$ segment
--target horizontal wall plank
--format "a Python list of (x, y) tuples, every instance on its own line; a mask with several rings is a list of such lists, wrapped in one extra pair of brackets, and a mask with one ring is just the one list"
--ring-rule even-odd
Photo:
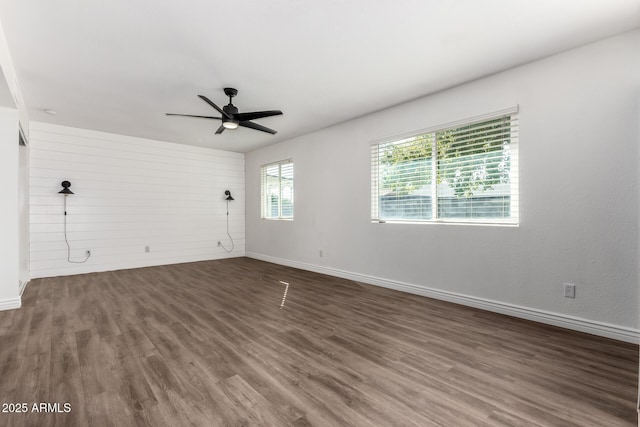
[[(135, 171), (153, 173), (163, 170), (181, 174), (185, 174), (188, 167), (189, 174), (211, 175), (210, 165), (203, 163), (183, 162), (167, 160), (163, 162), (158, 162), (141, 155), (137, 158), (117, 157), (94, 153), (79, 154), (72, 152), (39, 150), (31, 157), (35, 163), (44, 161), (49, 162), (54, 164), (58, 163), (62, 164), (77, 163), (88, 165), (113, 166), (125, 168), (135, 168)], [(221, 165), (222, 170), (230, 174), (240, 169), (239, 165), (232, 167)], [(214, 162), (211, 159), (208, 163)]]
[[(85, 251), (91, 248), (91, 255), (92, 259), (100, 258), (99, 262), (104, 262), (110, 260), (114, 261), (120, 257), (145, 259), (157, 256), (165, 256), (173, 254), (185, 255), (191, 253), (207, 253), (214, 254), (220, 252), (216, 242), (210, 241), (197, 241), (193, 242), (159, 243), (148, 246), (152, 249), (147, 254), (144, 250), (144, 246), (98, 247), (91, 247), (87, 245), (79, 244), (74, 245), (74, 249), (70, 253), (71, 259), (83, 259), (85, 256)], [(33, 251), (32, 264), (45, 264), (67, 259), (67, 250), (65, 245), (55, 250), (39, 251)], [(240, 247), (244, 245), (244, 240), (234, 239), (233, 246)], [(227, 246), (232, 247), (230, 241), (226, 240), (223, 243)]]
[[(147, 194), (147, 197), (134, 197), (129, 194), (125, 194), (121, 193), (108, 199), (83, 194), (82, 203), (70, 199), (68, 206), (71, 208), (75, 206), (118, 206), (122, 205), (131, 206), (156, 206), (158, 200), (167, 200), (164, 197)], [(225, 206), (220, 206), (219, 202), (222, 198), (216, 198), (204, 197), (196, 195), (180, 198), (180, 205), (189, 207), (204, 206), (210, 206), (216, 208), (217, 211), (225, 211)], [(56, 191), (53, 196), (49, 190), (46, 195), (30, 195), (31, 206), (52, 206), (62, 209), (63, 203)], [(237, 212), (244, 212), (244, 204), (240, 204), (230, 204), (230, 211)], [(233, 197), (244, 201), (244, 193), (233, 190)]]
[[(234, 177), (227, 178), (219, 174), (203, 180), (194, 180), (193, 175), (186, 175), (177, 180), (167, 178), (163, 179), (151, 176), (129, 176), (130, 180), (123, 176), (115, 176), (107, 182), (95, 179), (95, 171), (85, 173), (84, 178), (74, 175), (72, 178), (82, 183), (81, 187), (74, 188), (74, 193), (80, 191), (83, 195), (90, 196), (107, 191), (112, 191), (124, 198), (131, 197), (131, 190), (140, 192), (145, 191), (168, 193), (172, 193), (177, 197), (187, 198), (193, 196), (193, 190), (200, 192), (199, 187), (204, 184), (220, 183), (233, 184)], [(53, 177), (32, 177), (35, 196), (44, 196), (49, 195), (59, 187), (62, 178), (66, 179), (71, 177), (60, 177), (59, 172)], [(135, 188), (129, 189), (134, 184)]]
[(175, 143), (163, 142), (159, 145), (160, 141), (122, 135), (112, 134), (85, 129), (73, 128), (39, 122), (29, 122), (30, 138), (37, 138), (42, 134), (47, 135), (47, 138), (52, 139), (61, 136), (66, 139), (75, 137), (79, 138), (82, 144), (99, 144), (106, 142), (115, 148), (120, 150), (133, 149), (137, 146), (144, 150), (148, 148), (152, 148), (154, 152), (165, 152), (172, 153), (176, 152), (175, 146), (179, 147), (177, 155), (186, 155), (193, 153), (200, 155), (211, 155), (221, 159), (225, 158), (244, 157), (243, 154), (215, 149), (189, 145), (185, 146)]
[[(200, 228), (197, 223), (182, 224), (178, 226), (169, 222), (152, 221), (148, 221), (143, 225), (136, 227), (136, 222), (100, 224), (99, 226), (92, 224), (72, 224), (67, 227), (68, 238), (90, 237), (99, 239), (108, 238), (113, 238), (149, 236), (161, 226), (165, 232), (160, 235), (170, 235), (175, 234), (179, 235), (196, 234), (206, 235), (212, 233), (216, 233), (221, 230), (226, 234), (226, 225), (221, 222), (215, 223), (209, 221)], [(31, 233), (32, 237), (31, 241), (39, 241), (35, 237), (38, 235), (45, 236), (51, 234), (60, 234), (54, 237), (63, 237), (64, 227), (62, 222), (58, 224), (34, 224)], [(230, 220), (229, 225), (229, 232), (234, 233), (244, 232), (242, 223)]]
[[(155, 210), (150, 208), (131, 207), (131, 213), (123, 212), (127, 207), (119, 207), (117, 213), (114, 208), (108, 209), (96, 209), (96, 212), (90, 213), (69, 213), (67, 216), (67, 224), (98, 223), (115, 223), (137, 221), (144, 220), (151, 217), (157, 222), (162, 223), (172, 223), (190, 220), (215, 221), (215, 215), (204, 209), (200, 209), (194, 212), (169, 212), (167, 208), (159, 207)], [(64, 223), (64, 218), (63, 211), (59, 211), (48, 214), (30, 214), (31, 224)], [(55, 216), (63, 218), (53, 219)]]
[[(184, 184), (175, 181), (175, 176), (163, 175), (158, 175), (150, 176), (142, 174), (135, 170), (131, 171), (121, 170), (112, 173), (108, 173), (103, 167), (102, 175), (109, 176), (111, 182), (115, 185), (119, 184), (142, 183), (153, 183), (164, 186), (174, 185), (184, 188)], [(47, 178), (55, 180), (60, 179), (60, 165), (54, 165), (44, 160), (38, 165), (38, 169), (32, 169), (30, 172), (30, 179)], [(92, 184), (94, 176), (91, 168), (86, 168), (80, 171), (76, 164), (73, 169), (74, 178), (78, 179), (82, 179)], [(234, 184), (235, 180), (236, 172), (226, 174), (224, 170), (220, 170), (213, 174), (217, 182), (225, 184)], [(49, 187), (52, 183), (47, 179), (44, 187)]]
[[(84, 248), (91, 248), (93, 254), (99, 251), (103, 253), (143, 253), (146, 246), (149, 246), (153, 253), (160, 251), (166, 247), (177, 247), (181, 245), (190, 245), (190, 247), (216, 247), (218, 239), (225, 244), (230, 241), (228, 236), (219, 236), (216, 240), (208, 236), (196, 235), (191, 235), (186, 243), (184, 239), (174, 237), (148, 238), (144, 245), (139, 244), (141, 239), (137, 238), (113, 239), (91, 240), (70, 240), (70, 244), (74, 249), (74, 251), (80, 251)], [(47, 252), (58, 251), (64, 251), (66, 258), (66, 245), (59, 237), (55, 240), (35, 242), (31, 244), (31, 249), (34, 259), (45, 259), (52, 255)], [(245, 236), (238, 234), (233, 234), (232, 236), (235, 243), (239, 244), (245, 240)]]
[[(166, 215), (179, 215), (194, 216), (207, 215), (211, 217), (216, 217), (225, 214), (214, 211), (216, 202), (212, 201), (206, 201), (200, 204), (193, 202), (186, 204), (175, 205), (155, 206), (153, 204), (139, 205), (129, 205), (125, 203), (113, 204), (109, 204), (101, 206), (91, 205), (84, 205), (67, 207), (68, 216), (79, 217), (91, 215), (116, 215), (120, 214), (125, 215), (147, 214)], [(59, 214), (65, 210), (62, 206), (55, 206), (35, 205), (31, 212), (33, 216)]]
[[(54, 168), (71, 173), (75, 171), (86, 172), (95, 172), (96, 168), (100, 169), (101, 173), (108, 175), (122, 176), (153, 177), (160, 179), (179, 179), (190, 178), (195, 181), (200, 181), (206, 178), (214, 178), (218, 175), (212, 171), (198, 170), (189, 172), (175, 168), (169, 168), (163, 169), (160, 164), (153, 167), (149, 165), (142, 165), (132, 161), (127, 163), (109, 162), (105, 164), (101, 164), (94, 161), (82, 161), (82, 159), (63, 158), (53, 159), (46, 156), (38, 157), (35, 156), (30, 158), (30, 164), (37, 168), (43, 167)], [(226, 171), (228, 175), (232, 175), (234, 171)]]
[[(74, 153), (84, 155), (98, 155), (109, 157), (127, 159), (138, 159), (160, 163), (190, 165), (198, 165), (206, 168), (209, 162), (220, 156), (205, 151), (206, 149), (196, 153), (185, 153), (181, 152), (177, 153), (173, 150), (157, 150), (150, 154), (148, 147), (139, 147), (127, 145), (122, 145), (119, 150), (113, 150), (113, 144), (107, 145), (101, 142), (98, 144), (90, 144), (91, 140), (65, 135), (61, 135), (55, 140), (51, 138), (46, 139), (42, 138), (31, 138), (38, 140), (42, 150), (52, 152), (67, 152), (69, 145), (73, 147)], [(242, 161), (242, 156), (234, 152), (235, 156), (228, 156), (226, 160), (230, 163), (225, 167), (237, 167), (237, 163), (231, 160)]]

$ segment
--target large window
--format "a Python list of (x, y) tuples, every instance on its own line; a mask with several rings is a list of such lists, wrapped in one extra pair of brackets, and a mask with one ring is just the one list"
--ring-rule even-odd
[(498, 113), (434, 128), (409, 136), (372, 144), (372, 221), (448, 222), (518, 224), (518, 143), (517, 108)]
[(294, 171), (293, 160), (290, 159), (261, 166), (261, 217), (267, 219), (293, 219), (294, 211)]

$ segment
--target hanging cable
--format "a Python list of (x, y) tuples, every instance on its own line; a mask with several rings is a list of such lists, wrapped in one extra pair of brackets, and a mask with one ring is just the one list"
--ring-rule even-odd
[(233, 239), (230, 234), (229, 229), (229, 201), (234, 199), (228, 193), (228, 197), (226, 200), (227, 204), (226, 217), (226, 226), (227, 234), (229, 238), (231, 241), (231, 249), (227, 249), (220, 241), (220, 245), (227, 253), (231, 253), (234, 249), (234, 243)]
[(67, 248), (67, 261), (70, 263), (83, 263), (87, 261), (91, 255), (89, 250), (86, 255), (83, 261), (71, 260), (71, 250), (67, 235), (67, 193), (64, 196), (64, 237)]

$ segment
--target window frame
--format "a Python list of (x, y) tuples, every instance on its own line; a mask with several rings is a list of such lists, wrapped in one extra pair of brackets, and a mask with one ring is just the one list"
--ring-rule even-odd
[[(393, 136), (378, 139), (370, 142), (370, 154), (371, 168), (370, 172), (371, 198), (370, 214), (372, 223), (427, 224), (495, 225), (502, 226), (518, 226), (520, 222), (519, 161), (519, 137), (518, 133), (519, 105), (513, 107), (481, 115), (470, 117)], [(433, 182), (438, 170), (437, 161), (437, 140), (433, 137), (431, 164), (431, 176), (432, 184), (427, 184), (432, 187), (430, 192), (432, 199), (432, 219), (401, 218), (387, 219), (380, 218), (380, 176), (380, 157), (379, 146), (384, 144), (399, 143), (405, 140), (458, 128), (501, 118), (510, 116), (512, 133), (510, 137), (509, 150), (510, 160), (515, 176), (510, 177), (509, 189), (510, 205), (510, 216), (495, 218), (464, 217), (460, 218), (450, 217), (439, 217), (438, 206), (438, 185), (443, 185)], [(378, 166), (377, 171), (373, 166)]]
[[(261, 219), (270, 220), (276, 220), (293, 221), (295, 212), (294, 205), (295, 177), (295, 173), (294, 162), (292, 158), (282, 160), (261, 165), (260, 168), (260, 201)], [(272, 210), (272, 206), (268, 205), (266, 197), (267, 195), (267, 170), (272, 167), (278, 167), (278, 173), (277, 177), (278, 181), (277, 210), (277, 216), (266, 216)], [(291, 189), (291, 215), (287, 216), (283, 215), (283, 187), (282, 182), (283, 178), (282, 173), (283, 166), (286, 166), (291, 165), (291, 172), (292, 176), (290, 185)]]

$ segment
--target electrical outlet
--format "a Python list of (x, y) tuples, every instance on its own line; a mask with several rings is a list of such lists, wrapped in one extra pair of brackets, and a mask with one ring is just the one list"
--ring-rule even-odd
[(146, 245), (148, 246), (145, 246), (145, 253), (149, 253), (150, 251), (150, 246)]
[(564, 291), (564, 297), (567, 298), (575, 298), (576, 286), (575, 284), (568, 283), (564, 283), (563, 287)]
[(218, 247), (221, 247), (222, 246), (221, 241), (218, 241), (217, 244)]
[(324, 256), (324, 252), (321, 248), (319, 251), (319, 257), (323, 257)]

